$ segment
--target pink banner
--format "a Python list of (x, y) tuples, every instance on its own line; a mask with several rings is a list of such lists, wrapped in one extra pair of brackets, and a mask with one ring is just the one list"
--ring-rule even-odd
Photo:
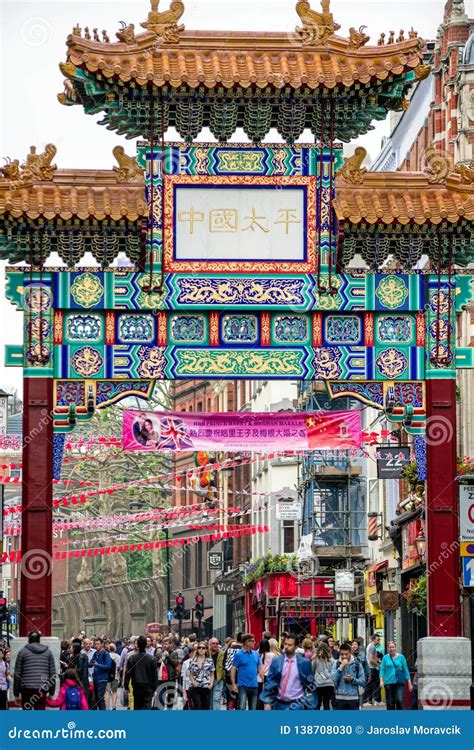
[(260, 413), (168, 413), (137, 411), (125, 411), (123, 419), (122, 448), (128, 451), (154, 451), (165, 452), (196, 451), (217, 452), (248, 451), (269, 452), (284, 449), (297, 451), (314, 450), (348, 450), (361, 447), (361, 417), (358, 411), (340, 411), (309, 413), (302, 412)]

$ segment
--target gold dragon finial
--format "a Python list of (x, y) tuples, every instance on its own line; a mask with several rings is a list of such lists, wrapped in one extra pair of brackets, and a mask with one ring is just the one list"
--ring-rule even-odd
[(425, 166), (424, 171), (428, 176), (429, 183), (443, 183), (453, 173), (454, 165), (453, 160), (450, 155), (435, 148), (428, 148), (425, 152), (424, 156), (425, 160)]
[(18, 158), (12, 161), (10, 157), (4, 158), (5, 164), (3, 167), (0, 167), (0, 172), (5, 180), (7, 180), (10, 182), (18, 181), (20, 178), (20, 168)]
[(455, 168), (455, 174), (460, 176), (460, 182), (464, 184), (468, 184), (470, 185), (474, 184), (474, 160), (467, 164), (458, 164)]
[(311, 9), (310, 1), (304, 0), (298, 0), (296, 7), (296, 11), (303, 23), (303, 27), (296, 27), (296, 31), (302, 38), (303, 45), (309, 45), (326, 44), (329, 38), (333, 36), (338, 29), (340, 29), (340, 25), (336, 23), (330, 10), (330, 0), (321, 0), (322, 14)]
[(124, 21), (120, 21), (121, 28), (116, 34), (116, 38), (121, 42), (128, 44), (133, 44), (136, 40), (134, 31), (135, 27), (133, 23), (127, 25)]
[(134, 158), (127, 155), (122, 146), (118, 145), (113, 150), (113, 154), (119, 166), (114, 166), (113, 170), (117, 175), (117, 183), (128, 183), (137, 181), (143, 179), (143, 171), (139, 166)]
[(30, 153), (27, 155), (25, 164), (22, 167), (22, 179), (33, 179), (45, 181), (52, 181), (53, 177), (53, 172), (57, 170), (57, 166), (52, 164), (52, 161), (57, 152), (56, 146), (52, 144), (47, 144), (43, 152), (37, 155), (35, 146), (30, 146)]
[(364, 31), (367, 27), (362, 25), (357, 31), (353, 26), (349, 30), (349, 47), (355, 48), (359, 48), (363, 46), (370, 40), (370, 36), (364, 33)]
[(353, 184), (359, 184), (363, 182), (364, 175), (368, 172), (367, 168), (361, 167), (367, 155), (366, 149), (362, 147), (357, 147), (353, 155), (344, 159), (343, 166), (337, 171), (337, 176), (341, 176), (347, 182)]
[(57, 170), (57, 166), (51, 163), (57, 152), (57, 148), (52, 144), (47, 144), (43, 152), (38, 154), (35, 146), (30, 146), (30, 152), (27, 156), (25, 162), (21, 166), (18, 159), (5, 159), (5, 165), (0, 170), (3, 178), (11, 182), (53, 181), (53, 173)]
[(154, 34), (162, 41), (166, 43), (178, 43), (180, 34), (184, 31), (185, 26), (177, 23), (184, 13), (185, 9), (184, 3), (180, 0), (172, 0), (170, 7), (167, 11), (158, 12), (158, 9), (160, 0), (151, 0), (151, 10), (148, 15), (147, 21), (143, 22), (141, 26)]

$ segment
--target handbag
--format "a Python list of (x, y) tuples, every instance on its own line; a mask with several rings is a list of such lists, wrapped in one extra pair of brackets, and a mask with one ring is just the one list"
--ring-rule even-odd
[(390, 657), (395, 670), (396, 684), (400, 685), (404, 685), (406, 681), (405, 675), (403, 670), (398, 668), (397, 667), (392, 657)]

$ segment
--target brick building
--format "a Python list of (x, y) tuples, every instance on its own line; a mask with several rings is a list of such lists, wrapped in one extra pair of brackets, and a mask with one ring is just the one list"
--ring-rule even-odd
[[(177, 593), (182, 592), (189, 615), (182, 623), (183, 632), (197, 631), (197, 623), (193, 612), (196, 594), (203, 593), (205, 614), (202, 624), (203, 631), (207, 634), (214, 632), (221, 636), (242, 628), (244, 623), (244, 592), (237, 589), (233, 598), (214, 595), (214, 582), (218, 574), (208, 571), (208, 551), (221, 551), (224, 556), (224, 575), (237, 579), (242, 578), (238, 567), (251, 559), (251, 537), (241, 537), (214, 543), (195, 543), (173, 553), (171, 576), (171, 602), (173, 606)], [(217, 522), (227, 523), (226, 508), (237, 507), (243, 511), (244, 515), (231, 521), (232, 525), (251, 523), (251, 513), (244, 513), (251, 509), (251, 496), (246, 494), (250, 490), (251, 476), (251, 464), (244, 463), (233, 469), (214, 472), (211, 486), (202, 488), (184, 476), (173, 491), (173, 505), (180, 507), (204, 503), (206, 508), (219, 506), (223, 509)], [(172, 388), (172, 402), (174, 411), (203, 412), (230, 412), (246, 410), (245, 396), (245, 381), (228, 381), (184, 380), (174, 382)], [(176, 456), (174, 466), (176, 472), (196, 470), (195, 453), (183, 453)], [(190, 535), (189, 529), (173, 533), (174, 537), (186, 537)], [(230, 457), (221, 453), (215, 457), (220, 463)], [(209, 505), (212, 500), (216, 505)]]
[(400, 167), (404, 171), (423, 171), (425, 165), (424, 158), (426, 149), (434, 146), (442, 152), (451, 156), (455, 163), (469, 163), (474, 160), (474, 18), (468, 18), (463, 0), (448, 0), (430, 60), (433, 69), (434, 87), (433, 99), (424, 123)]

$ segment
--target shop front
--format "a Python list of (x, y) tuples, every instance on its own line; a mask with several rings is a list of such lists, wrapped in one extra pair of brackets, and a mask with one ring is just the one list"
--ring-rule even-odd
[(267, 630), (279, 637), (284, 632), (314, 635), (325, 632), (333, 626), (337, 616), (336, 606), (332, 583), (328, 578), (317, 577), (302, 581), (290, 573), (275, 573), (266, 575), (246, 587), (246, 629), (259, 639), (263, 631)]

